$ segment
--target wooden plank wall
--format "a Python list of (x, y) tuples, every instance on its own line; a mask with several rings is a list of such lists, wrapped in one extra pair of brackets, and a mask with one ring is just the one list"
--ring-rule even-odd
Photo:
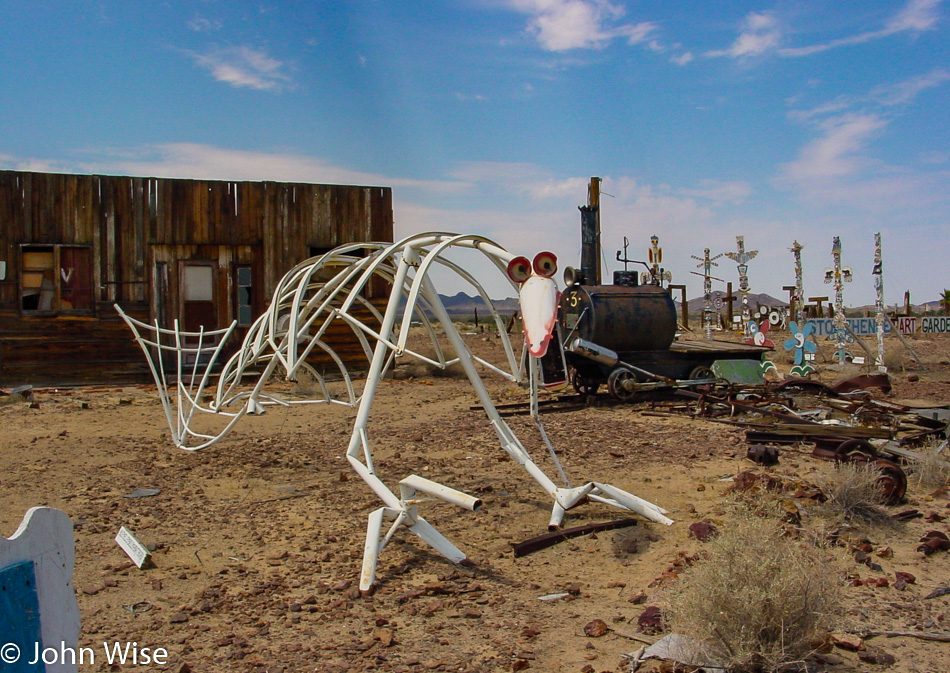
[[(309, 256), (310, 248), (328, 248), (355, 241), (393, 241), (392, 197), (390, 188), (293, 183), (196, 180), (0, 171), (0, 259), (7, 264), (6, 280), (0, 280), (0, 384), (20, 382), (41, 368), (53, 376), (72, 368), (96, 370), (96, 362), (112, 362), (116, 369), (131, 368), (143, 358), (111, 305), (116, 302), (137, 319), (150, 320), (152, 268), (155, 261), (177, 262), (194, 254), (245, 261), (248, 249), (256, 249), (255, 285), (263, 306), (286, 271)], [(92, 250), (95, 309), (92, 316), (23, 316), (19, 307), (20, 246), (24, 244), (60, 244), (89, 246)], [(183, 257), (168, 259), (168, 251), (180, 250)], [(209, 246), (224, 246), (212, 255)]]

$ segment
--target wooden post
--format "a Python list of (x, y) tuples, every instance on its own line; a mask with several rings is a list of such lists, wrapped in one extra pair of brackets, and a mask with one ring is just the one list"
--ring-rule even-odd
[[(789, 299), (789, 314), (793, 319), (798, 315), (796, 311), (797, 306), (796, 295), (797, 286), (783, 286), (783, 290), (788, 291)], [(803, 327), (800, 324), (799, 328)]]
[(732, 282), (727, 282), (727, 296), (721, 299), (727, 303), (727, 317), (728, 329), (732, 329), (733, 317), (733, 304), (738, 298), (733, 295), (733, 287)]
[(909, 316), (911, 315), (911, 309), (910, 290), (906, 290), (904, 296), (904, 315)]
[(810, 302), (815, 302), (816, 308), (816, 317), (820, 319), (825, 317), (823, 310), (822, 302), (827, 302), (829, 298), (827, 295), (822, 297), (809, 297), (808, 300)]
[(681, 308), (682, 326), (688, 330), (688, 315), (687, 292), (687, 288), (685, 284), (671, 284), (667, 286), (671, 292), (676, 289), (681, 290)]

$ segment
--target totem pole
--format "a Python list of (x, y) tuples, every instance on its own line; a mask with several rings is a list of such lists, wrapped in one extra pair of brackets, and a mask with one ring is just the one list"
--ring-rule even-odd
[(700, 261), (696, 268), (703, 268), (704, 290), (704, 300), (703, 319), (705, 326), (705, 335), (707, 340), (712, 340), (712, 317), (714, 312), (713, 307), (713, 300), (711, 286), (711, 282), (713, 278), (711, 275), (711, 266), (719, 266), (714, 260), (722, 256), (722, 253), (711, 258), (709, 248), (705, 248), (703, 258), (691, 254), (692, 258)]
[(847, 325), (843, 303), (843, 290), (844, 282), (852, 282), (852, 268), (841, 266), (841, 246), (840, 237), (834, 236), (832, 252), (834, 263), (834, 267), (825, 271), (825, 283), (833, 283), (835, 291), (833, 326), (833, 332), (830, 336), (835, 342), (839, 364), (845, 364), (849, 354), (846, 350), (846, 346), (852, 339), (846, 329)]
[(804, 304), (803, 283), (801, 253), (803, 247), (796, 239), (790, 249), (793, 253), (795, 261), (795, 293), (793, 297), (794, 307), (793, 306), (795, 322), (800, 326), (804, 324)]
[(658, 236), (654, 235), (651, 238), (651, 246), (648, 250), (648, 261), (650, 265), (650, 272), (641, 272), (641, 284), (653, 284), (662, 287), (665, 280), (668, 283), (672, 281), (672, 275), (670, 271), (663, 270), (660, 266), (662, 262), (662, 248), (658, 246)]
[(753, 338), (754, 334), (750, 326), (751, 317), (750, 313), (748, 296), (749, 292), (748, 272), (748, 262), (756, 256), (758, 251), (746, 251), (744, 245), (744, 236), (736, 236), (737, 244), (737, 253), (726, 252), (725, 255), (736, 262), (739, 276), (739, 285), (742, 307), (742, 320), (743, 328), (746, 338)]
[(880, 373), (886, 373), (887, 369), (884, 360), (884, 329), (885, 317), (881, 241), (881, 235), (879, 232), (874, 235), (875, 244), (874, 261), (872, 272), (874, 279), (874, 285), (876, 292), (876, 322), (877, 342), (878, 348), (876, 364)]

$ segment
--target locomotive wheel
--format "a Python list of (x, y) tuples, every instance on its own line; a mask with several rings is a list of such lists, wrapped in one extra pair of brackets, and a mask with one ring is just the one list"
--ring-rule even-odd
[(907, 483), (906, 473), (895, 463), (886, 459), (879, 458), (873, 462), (881, 474), (877, 481), (881, 486), (883, 491), (886, 504), (893, 505), (902, 501), (906, 493)]
[[(691, 380), (700, 379), (717, 379), (716, 375), (712, 372), (711, 368), (703, 365), (700, 365), (693, 368), (687, 378)], [(717, 385), (713, 383), (711, 384), (698, 384), (689, 386), (689, 389), (695, 392), (710, 391)]]
[(581, 395), (596, 395), (600, 382), (596, 377), (583, 374), (579, 370), (574, 370), (572, 377), (572, 385), (575, 391)]
[(711, 368), (703, 365), (700, 365), (692, 369), (688, 377), (690, 380), (697, 379), (714, 379), (716, 377)]
[(608, 391), (613, 398), (623, 401), (628, 401), (633, 398), (636, 393), (636, 390), (628, 390), (623, 386), (628, 382), (636, 382), (636, 377), (634, 373), (628, 370), (620, 368), (613, 371), (608, 378)]
[(850, 439), (841, 443), (835, 451), (835, 460), (839, 462), (860, 458), (869, 459), (877, 457), (877, 449), (867, 441), (862, 439)]

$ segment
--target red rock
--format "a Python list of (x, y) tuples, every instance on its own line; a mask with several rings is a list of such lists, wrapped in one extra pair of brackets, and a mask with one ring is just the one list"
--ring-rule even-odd
[(584, 633), (589, 637), (595, 638), (604, 636), (609, 630), (609, 628), (603, 620), (595, 619), (584, 626)]

